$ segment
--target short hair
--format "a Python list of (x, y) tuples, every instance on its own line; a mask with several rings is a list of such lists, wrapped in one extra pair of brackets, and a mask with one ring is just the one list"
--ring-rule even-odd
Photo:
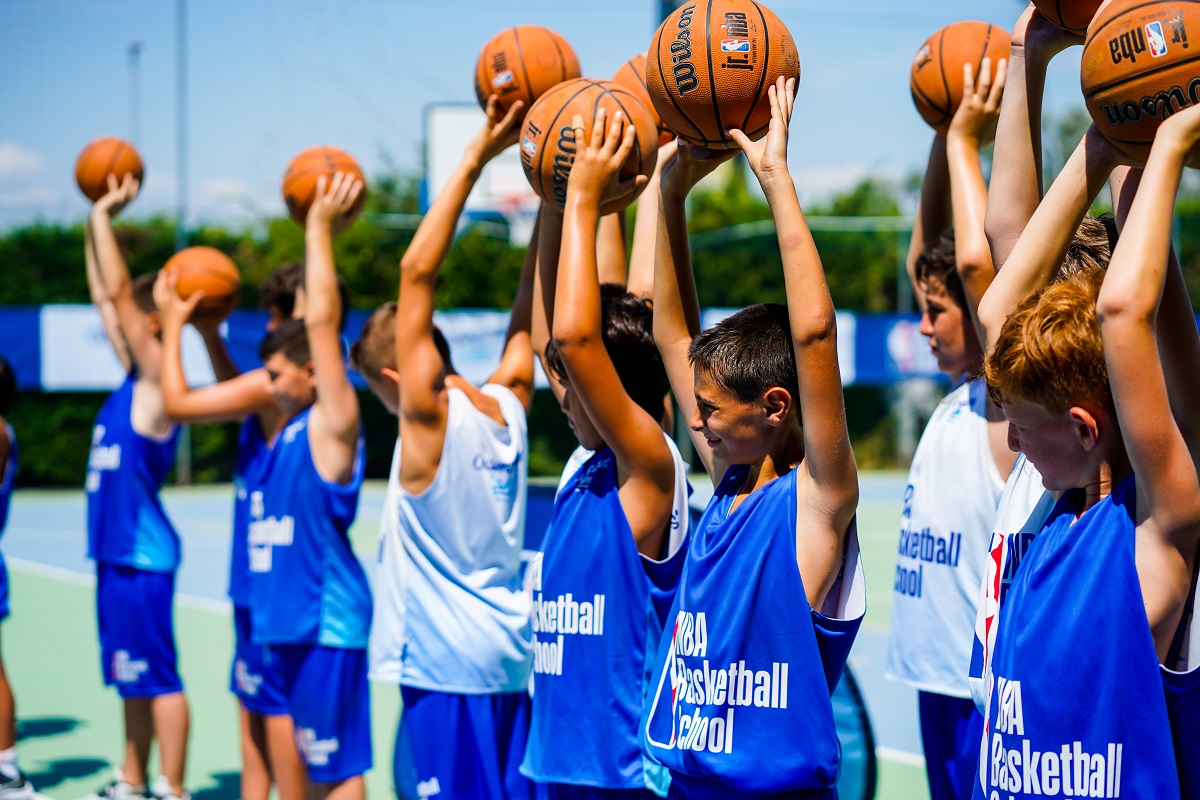
[(915, 275), (917, 283), (922, 286), (927, 286), (930, 281), (935, 281), (941, 284), (959, 308), (967, 311), (968, 305), (964, 289), (958, 272), (955, 249), (955, 234), (953, 228), (947, 228), (938, 238), (926, 244), (917, 258), (915, 266)]
[[(652, 328), (653, 314), (650, 304), (643, 298), (628, 292), (621, 284), (602, 284), (600, 288), (601, 300), (601, 331), (605, 348), (625, 391), (634, 402), (656, 420), (661, 420), (664, 413), (664, 399), (669, 389), (669, 383), (661, 355), (654, 341)], [(552, 340), (546, 347), (545, 356), (546, 365), (553, 374), (561, 379), (567, 376), (561, 353)]]
[(799, 389), (793, 344), (787, 306), (776, 303), (754, 305), (741, 310), (694, 337), (689, 347), (688, 356), (691, 363), (720, 386), (743, 402), (756, 402), (772, 387), (781, 387), (790, 392), (798, 412)]
[(277, 309), (283, 318), (291, 318), (294, 311), (296, 289), (300, 282), (304, 267), (301, 262), (287, 262), (276, 268), (262, 285), (260, 289), (259, 307), (264, 310)]
[[(335, 274), (340, 307), (339, 326), (339, 331), (343, 331), (345, 327), (346, 321), (350, 308), (350, 295), (348, 285), (342, 276)], [(294, 309), (294, 293), (296, 288), (305, 289), (305, 271), (302, 264), (300, 266), (296, 287), (293, 289), (293, 311)]]
[(17, 383), (15, 373), (10, 363), (0, 355), (0, 415), (8, 415), (17, 396)]
[(132, 296), (135, 303), (140, 310), (147, 314), (152, 314), (158, 310), (152, 294), (157, 277), (156, 271), (138, 276), (132, 282)]
[[(364, 324), (359, 339), (350, 347), (350, 361), (355, 370), (366, 378), (378, 378), (384, 368), (396, 369), (396, 344), (395, 337), (397, 302), (391, 301), (377, 308)], [(445, 335), (435, 324), (432, 330), (434, 345), (449, 371), (453, 371), (450, 347)]]
[(1095, 309), (1104, 273), (1098, 269), (1074, 274), (1027, 297), (1006, 320), (993, 347), (985, 359), (984, 372), (991, 398), (1000, 405), (1015, 398), (1039, 404), (1054, 416), (1061, 415), (1074, 405), (1086, 402), (1111, 413), (1115, 408), (1109, 384), (1099, 324)]
[(1115, 221), (1111, 214), (1106, 213), (1097, 217), (1085, 216), (1068, 247), (1062, 263), (1055, 277), (1055, 281), (1062, 281), (1076, 274), (1106, 269), (1117, 239)]
[(265, 363), (272, 356), (279, 352), (296, 366), (303, 366), (312, 360), (304, 320), (286, 319), (265, 335), (260, 343), (258, 353), (260, 360)]

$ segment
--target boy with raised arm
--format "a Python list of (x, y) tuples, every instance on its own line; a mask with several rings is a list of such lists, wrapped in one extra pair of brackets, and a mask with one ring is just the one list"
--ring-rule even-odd
[(306, 224), (305, 319), (284, 321), (265, 338), (259, 351), (286, 421), (268, 455), (259, 487), (250, 492), (248, 544), (251, 579), (251, 624), (253, 641), (268, 648), (264, 657), (277, 670), (314, 796), (352, 800), (366, 796), (363, 775), (372, 763), (366, 649), (371, 617), (370, 589), (347, 535), (355, 517), (363, 470), (363, 444), (357, 397), (346, 373), (339, 332), (342, 313), (332, 255), (332, 234), (343, 225), (363, 183), (339, 172), (330, 181), (321, 176)]
[(399, 417), (399, 438), (384, 505), (375, 591), (377, 613), (371, 641), (372, 679), (400, 684), (404, 704), (394, 759), (395, 787), (400, 796), (490, 800), (533, 797), (533, 786), (518, 772), (529, 725), (529, 678), (532, 664), (529, 598), (520, 585), (520, 556), (524, 540), (528, 442), (525, 416), (533, 395), (533, 355), (529, 337), (534, 247), (527, 255), (500, 364), (482, 388), (474, 386), (455, 371), (446, 340), (433, 321), (436, 281), (469, 193), (488, 162), (516, 141), (524, 104), (516, 103), (504, 116), (494, 96), (489, 101), (486, 124), (469, 145), (460, 164), (427, 213), (402, 260), (398, 303), (383, 305), (370, 318), (352, 352), (353, 363), (385, 406)]
[(694, 527), (671, 617), (672, 634), (660, 645), (643, 719), (643, 748), (671, 770), (670, 797), (833, 797), (840, 757), (830, 698), (865, 610), (854, 520), (858, 494), (857, 473), (847, 431), (837, 352), (835, 313), (815, 245), (807, 227), (786, 162), (788, 126), (794, 103), (794, 81), (781, 79), (769, 89), (772, 117), (767, 138), (754, 144), (741, 131), (731, 131), (764, 190), (776, 224), (784, 271), (787, 305), (760, 305), (744, 309), (702, 334), (687, 245), (684, 201), (689, 190), (722, 159), (702, 159), (684, 142), (662, 178), (654, 296), (654, 332), (676, 396), (689, 423), (696, 448), (717, 489), (700, 522)]

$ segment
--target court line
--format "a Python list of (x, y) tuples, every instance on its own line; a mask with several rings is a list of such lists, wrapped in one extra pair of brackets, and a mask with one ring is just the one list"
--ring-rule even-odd
[(883, 746), (877, 746), (875, 751), (877, 758), (891, 762), (912, 766), (924, 767), (926, 762), (924, 756), (895, 748)]
[[(18, 571), (81, 586), (94, 587), (96, 583), (95, 575), (75, 570), (20, 558), (5, 556), (5, 562)], [(232, 607), (229, 602), (182, 593), (175, 593), (176, 603), (183, 607), (200, 610), (225, 616), (232, 617)]]

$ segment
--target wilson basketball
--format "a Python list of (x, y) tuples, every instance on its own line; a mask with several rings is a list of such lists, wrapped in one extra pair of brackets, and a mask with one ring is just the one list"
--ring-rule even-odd
[(193, 317), (201, 319), (225, 319), (237, 305), (241, 286), (240, 274), (232, 259), (217, 249), (206, 246), (193, 246), (180, 251), (170, 258), (162, 268), (169, 273), (173, 272), (178, 274), (177, 290), (181, 298), (186, 299), (198, 291), (204, 291), (204, 296), (197, 305)]
[(531, 105), (548, 90), (559, 83), (580, 77), (581, 73), (578, 59), (573, 49), (560, 35), (549, 29), (535, 25), (521, 25), (501, 31), (484, 46), (477, 61), (474, 78), (474, 86), (478, 102), (485, 111), (490, 94), (498, 95), (501, 108), (506, 112), (518, 100), (524, 101), (527, 113)]
[(917, 109), (926, 122), (941, 134), (945, 134), (955, 113), (962, 101), (964, 64), (973, 64), (973, 75), (978, 77), (984, 57), (990, 57), (994, 76), (1000, 60), (1010, 58), (1011, 36), (1003, 29), (985, 22), (967, 21), (950, 24), (937, 31), (922, 44), (913, 60), (910, 77), (910, 89)]
[(664, 124), (687, 141), (706, 148), (729, 149), (737, 146), (726, 132), (737, 127), (753, 140), (766, 135), (771, 117), (767, 90), (780, 77), (800, 79), (800, 61), (793, 39), (786, 27), (770, 10), (753, 0), (711, 0), (706, 4), (690, 3), (673, 12), (656, 31), (648, 51), (645, 79), (652, 104)]
[[(282, 184), (284, 198), (293, 219), (302, 225), (306, 222), (307, 214), (315, 196), (317, 179), (324, 174), (330, 181), (338, 171), (353, 175), (357, 179), (365, 181), (361, 168), (355, 159), (347, 153), (334, 147), (320, 146), (305, 150), (295, 157), (288, 166)], [(348, 216), (353, 218), (361, 209), (367, 194), (365, 187)]]
[(107, 175), (114, 174), (121, 181), (126, 174), (133, 174), (136, 179), (141, 181), (144, 173), (142, 159), (131, 143), (115, 137), (103, 137), (95, 140), (86, 146), (78, 157), (75, 169), (76, 180), (80, 189), (93, 203), (108, 192)]
[[(525, 119), (520, 146), (520, 157), (525, 174), (533, 189), (543, 200), (561, 210), (565, 205), (567, 184), (577, 147), (572, 122), (575, 114), (582, 115), (585, 127), (584, 137), (590, 137), (596, 113), (605, 108), (605, 124), (610, 124), (616, 112), (620, 110), (635, 129), (634, 146), (620, 173), (621, 180), (626, 180), (639, 174), (649, 176), (653, 171), (657, 157), (658, 133), (652, 114), (630, 90), (614, 82), (580, 78), (556, 86), (534, 103)], [(621, 210), (635, 197), (606, 198), (601, 206), (601, 214), (606, 215)]]
[(1034, 4), (1040, 13), (1060, 28), (1075, 34), (1081, 35), (1085, 33), (1090, 22), (1095, 15), (1103, 0), (1034, 0)]
[(674, 140), (676, 136), (671, 130), (663, 125), (657, 112), (654, 108), (645, 81), (646, 54), (638, 54), (626, 61), (613, 76), (611, 80), (623, 86), (640, 99), (651, 112), (659, 131), (659, 138), (658, 143), (660, 147)]
[(1081, 85), (1088, 110), (1099, 131), (1118, 148), (1135, 157), (1144, 159), (1148, 155), (1156, 130), (1163, 119), (1196, 102), (1200, 93), (1200, 53), (1189, 48), (1188, 30), (1200, 35), (1200, 1), (1196, 0), (1112, 0), (1098, 12), (1089, 27), (1081, 64)]

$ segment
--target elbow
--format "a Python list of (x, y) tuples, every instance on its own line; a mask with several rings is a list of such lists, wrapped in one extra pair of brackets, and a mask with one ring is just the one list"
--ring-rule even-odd
[(956, 270), (961, 279), (965, 282), (985, 275), (989, 277), (994, 276), (994, 272), (990, 250), (986, 241), (973, 243), (956, 254)]
[(805, 315), (801, 325), (793, 326), (793, 339), (795, 347), (808, 347), (830, 342), (836, 343), (837, 332), (836, 319), (836, 313), (831, 306), (812, 313)]
[(1151, 299), (1138, 297), (1136, 294), (1113, 291), (1107, 293), (1102, 290), (1097, 301), (1096, 310), (1097, 318), (1102, 329), (1109, 330), (1125, 325), (1139, 325), (1152, 324), (1157, 306)]
[(599, 332), (582, 330), (572, 326), (555, 326), (552, 339), (554, 346), (565, 364), (569, 365), (584, 352), (597, 346), (602, 347), (604, 346), (599, 336)]

